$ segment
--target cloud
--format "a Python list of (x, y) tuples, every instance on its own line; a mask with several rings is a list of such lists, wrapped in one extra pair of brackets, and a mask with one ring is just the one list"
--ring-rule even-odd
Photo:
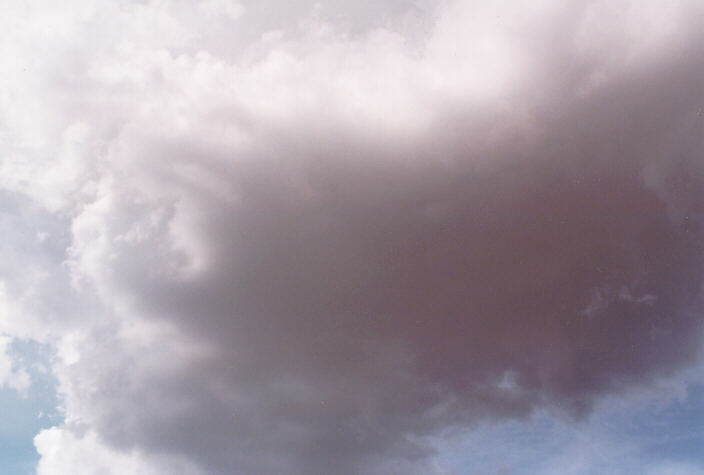
[(16, 93), (3, 96), (3, 149), (11, 159), (0, 167), (0, 183), (10, 192), (28, 197), (62, 220), (70, 241), (51, 265), (63, 286), (70, 282), (80, 317), (54, 316), (49, 332), (59, 351), (55, 367), (66, 412), (66, 424), (37, 436), (41, 474), (68, 471), (86, 453), (99, 453), (98, 467), (160, 467), (162, 457), (189, 461), (174, 474), (197, 469), (212, 473), (373, 473), (395, 464), (426, 464), (433, 451), (426, 438), (449, 428), (526, 415), (545, 407), (582, 417), (600, 397), (646, 385), (697, 361), (701, 339), (704, 171), (701, 166), (702, 43), (695, 26), (702, 13), (693, 3), (522, 2), (484, 6), (468, 1), (421, 7), (401, 6), (385, 18), (413, 14), (423, 26), (407, 29), (405, 21), (326, 19), (325, 10), (311, 16), (301, 2), (283, 25), (254, 6), (207, 1), (201, 9), (186, 2), (105, 3), (31, 9), (9, 47), (23, 74), (7, 60), (1, 65)]
[(184, 461), (162, 460), (157, 463), (152, 459), (146, 458), (136, 450), (126, 453), (111, 450), (102, 443), (94, 432), (88, 432), (79, 436), (69, 431), (55, 427), (43, 430), (35, 438), (35, 446), (42, 457), (37, 468), (39, 473), (51, 475), (55, 474), (59, 475), (79, 470), (83, 473), (130, 473), (138, 475), (158, 474), (175, 470), (179, 473), (197, 474), (202, 473)]

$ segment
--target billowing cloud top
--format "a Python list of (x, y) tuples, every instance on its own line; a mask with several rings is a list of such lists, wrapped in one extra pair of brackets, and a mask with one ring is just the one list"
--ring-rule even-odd
[[(527, 416), (539, 408), (583, 418), (598, 398), (646, 386), (698, 361), (702, 337), (704, 226), (704, 60), (701, 5), (696, 2), (618, 1), (388, 2), (380, 6), (337, 1), (315, 6), (308, 2), (154, 1), (9, 2), (1, 16), (0, 177), (10, 215), (23, 215), (22, 225), (6, 226), (17, 243), (3, 251), (27, 270), (3, 269), (3, 333), (56, 345), (55, 367), (67, 421), (38, 435), (39, 474), (76, 473), (77, 466), (109, 473), (350, 473), (429, 472), (430, 436), (483, 421)], [(17, 385), (23, 375), (6, 371)]]

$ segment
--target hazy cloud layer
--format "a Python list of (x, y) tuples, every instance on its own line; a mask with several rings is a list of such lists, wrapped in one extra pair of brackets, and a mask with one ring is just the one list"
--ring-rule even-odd
[[(54, 341), (59, 351), (55, 367), (66, 409), (67, 423), (37, 436), (41, 474), (64, 473), (91, 453), (95, 469), (144, 473), (403, 473), (431, 471), (429, 436), (482, 421), (526, 416), (538, 408), (583, 417), (599, 397), (649, 385), (698, 360), (701, 343), (704, 258), (704, 162), (702, 158), (704, 43), (696, 29), (703, 14), (696, 2), (513, 2), (496, 6), (459, 2), (349, 6), (344, 2), (312, 10), (308, 3), (154, 2), (105, 2), (7, 7), (23, 27), (7, 25), (0, 71), (8, 73), (8, 92), (2, 95), (0, 184), (9, 192), (33, 201), (57, 231), (36, 235), (55, 247), (29, 253), (52, 279), (34, 279), (39, 298), (22, 298), (18, 290), (7, 299), (34, 311), (27, 324), (7, 326), (6, 334)], [(57, 315), (39, 305), (42, 296), (68, 295)]]

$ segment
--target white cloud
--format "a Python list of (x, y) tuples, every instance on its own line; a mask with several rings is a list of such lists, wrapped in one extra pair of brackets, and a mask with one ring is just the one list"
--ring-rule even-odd
[(165, 457), (159, 461), (158, 457), (146, 458), (137, 451), (126, 451), (113, 450), (100, 441), (98, 436), (92, 431), (85, 432), (80, 436), (69, 430), (54, 427), (49, 429), (42, 430), (34, 439), (35, 446), (42, 458), (37, 468), (37, 475), (63, 475), (67, 473), (95, 474), (100, 473), (146, 475), (169, 473), (176, 475), (197, 475), (203, 473), (186, 462), (169, 459)]

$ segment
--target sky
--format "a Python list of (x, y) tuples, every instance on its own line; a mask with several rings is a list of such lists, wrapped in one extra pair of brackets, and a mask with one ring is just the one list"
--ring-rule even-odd
[(116, 474), (371, 474), (617, 474), (684, 475), (704, 473), (704, 41), (704, 5), (695, 0), (519, 0), (257, 1), (117, 0), (5, 1), (0, 6), (0, 461), (0, 472), (11, 475)]

